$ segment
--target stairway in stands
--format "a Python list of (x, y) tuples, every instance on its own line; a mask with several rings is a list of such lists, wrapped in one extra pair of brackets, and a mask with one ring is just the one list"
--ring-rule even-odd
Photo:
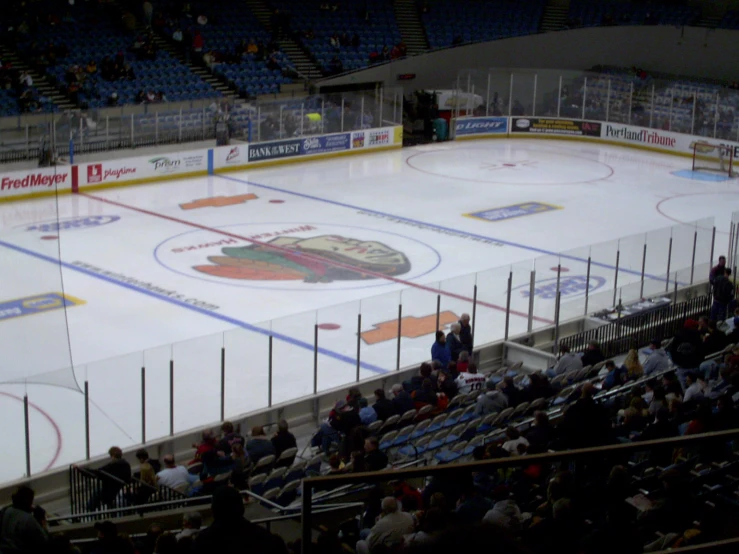
[[(300, 76), (308, 82), (319, 79), (323, 76), (319, 68), (306, 50), (286, 33), (282, 32), (276, 41), (281, 51), (285, 53), (293, 64)], [(273, 10), (265, 0), (246, 0), (246, 4), (265, 29), (272, 33), (273, 30), (271, 17)], [(282, 85), (281, 90), (283, 94), (297, 92), (298, 83), (294, 85)], [(301, 89), (304, 85), (300, 85)]]
[(15, 69), (28, 72), (33, 80), (33, 85), (41, 94), (49, 99), (62, 110), (72, 109), (77, 108), (73, 102), (56, 87), (50, 83), (45, 75), (33, 69), (20, 58), (15, 51), (9, 48), (4, 45), (0, 45), (0, 59), (5, 63), (10, 62)]
[(421, 53), (429, 49), (429, 43), (420, 16), (417, 4), (414, 0), (394, 0), (394, 8), (396, 19), (403, 41), (407, 48), (408, 55), (413, 55)]
[(557, 31), (565, 29), (569, 11), (569, 2), (562, 2), (562, 0), (549, 0), (546, 5), (544, 11), (540, 25), (539, 32), (544, 32)]

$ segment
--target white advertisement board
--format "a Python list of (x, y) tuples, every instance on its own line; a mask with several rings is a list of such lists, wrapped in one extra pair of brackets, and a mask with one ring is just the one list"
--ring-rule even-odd
[(205, 173), (208, 169), (208, 150), (197, 150), (191, 151), (113, 160), (96, 163), (79, 164), (78, 169), (78, 188), (121, 183), (131, 181), (154, 180), (158, 178), (201, 172)]
[(35, 194), (53, 193), (54, 191), (69, 192), (72, 187), (71, 166), (55, 166), (53, 167), (11, 172), (3, 172), (0, 167), (0, 201), (14, 197)]
[(699, 137), (673, 132), (615, 123), (602, 123), (601, 130), (601, 138), (605, 140), (646, 147), (692, 156), (695, 144), (703, 144), (715, 146), (720, 145), (728, 146), (734, 149), (735, 160), (739, 154), (739, 143), (704, 137)]

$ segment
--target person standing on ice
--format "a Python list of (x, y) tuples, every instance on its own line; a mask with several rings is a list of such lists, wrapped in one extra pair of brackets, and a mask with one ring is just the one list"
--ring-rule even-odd
[(445, 369), (451, 359), (451, 354), (446, 345), (446, 337), (443, 331), (440, 330), (436, 332), (436, 340), (431, 348), (431, 356), (432, 360), (437, 360), (441, 365), (442, 369)]

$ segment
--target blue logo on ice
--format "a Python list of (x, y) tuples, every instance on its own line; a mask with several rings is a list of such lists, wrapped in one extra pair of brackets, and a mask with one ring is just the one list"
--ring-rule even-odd
[(493, 222), (500, 221), (533, 214), (562, 209), (558, 206), (536, 202), (529, 202), (496, 208), (465, 214), (468, 216)]
[(458, 119), (455, 124), (455, 129), (456, 135), (494, 134), (506, 133), (508, 129), (508, 118), (502, 117), (481, 117), (475, 118)]
[(62, 230), (74, 230), (101, 226), (118, 221), (121, 216), (113, 215), (104, 215), (100, 216), (91, 216), (61, 219), (47, 222), (38, 223), (25, 228), (28, 231), (55, 232)]
[[(562, 297), (585, 295), (586, 289), (587, 277), (583, 275), (581, 276), (562, 276), (560, 279), (560, 292)], [(534, 292), (535, 296), (542, 299), (556, 299), (557, 287), (557, 277), (542, 280), (536, 282)], [(591, 275), (588, 289), (590, 293), (603, 287), (606, 283), (606, 279), (601, 277)], [(520, 290), (521, 296), (527, 299), (530, 295), (529, 290), (529, 285), (522, 285), (513, 290)]]
[(47, 293), (39, 295), (0, 302), (0, 321), (45, 312), (52, 310), (84, 304), (84, 301), (61, 293)]

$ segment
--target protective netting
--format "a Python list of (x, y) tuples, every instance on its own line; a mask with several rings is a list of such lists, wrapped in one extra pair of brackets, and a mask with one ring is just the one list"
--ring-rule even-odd
[[(0, 384), (15, 383), (34, 383), (59, 386), (79, 390), (73, 370), (68, 310), (85, 303), (79, 286), (67, 287), (65, 280), (68, 276), (61, 255), (67, 241), (75, 229), (71, 195), (65, 194), (72, 185), (69, 165), (52, 165), (45, 167), (32, 167), (23, 172), (3, 172), (0, 199), (8, 200), (18, 196), (44, 192), (44, 197), (16, 201), (1, 212), (0, 231), (0, 338)], [(39, 157), (41, 163), (48, 164), (55, 157), (48, 151)]]

